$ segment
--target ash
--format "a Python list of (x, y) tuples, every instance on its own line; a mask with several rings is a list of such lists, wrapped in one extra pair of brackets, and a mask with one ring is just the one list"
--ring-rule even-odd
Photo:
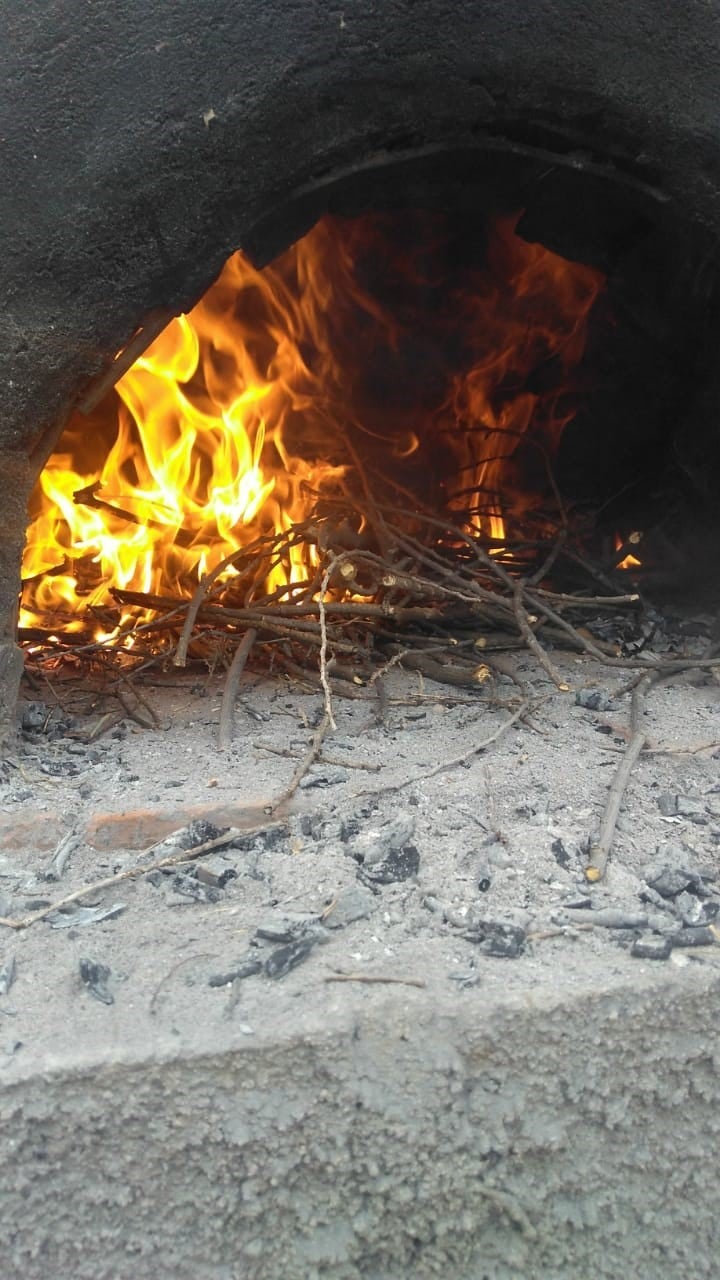
[[(98, 715), (76, 712), (72, 682), (55, 685), (52, 700), (27, 689), (17, 743), (3, 764), (0, 833), (0, 1068), (10, 1078), (76, 1055), (79, 1042), (91, 1057), (124, 1054), (139, 1040), (201, 1048), (208, 1024), (230, 1020), (241, 1037), (263, 1035), (292, 1014), (340, 1000), (373, 1001), (387, 982), (427, 990), (440, 1008), (473, 998), (614, 981), (639, 970), (718, 964), (720, 689), (712, 671), (681, 674), (651, 690), (644, 718), (646, 742), (625, 789), (606, 874), (593, 884), (584, 875), (614, 777), (627, 746), (630, 702), (626, 672), (609, 670), (588, 657), (556, 657), (568, 690), (560, 692), (528, 656), (515, 669), (532, 690), (531, 709), (508, 727), (518, 688), (503, 677), (476, 692), (450, 689), (394, 668), (385, 678), (383, 698), (333, 699), (336, 730), (325, 732), (315, 761), (302, 769), (324, 713), (323, 697), (296, 684), (245, 674), (236, 708), (233, 745), (223, 753), (217, 748), (222, 677), (173, 676), (142, 688), (160, 723), (152, 730), (125, 718), (102, 733)], [(276, 803), (301, 773), (292, 798)]]

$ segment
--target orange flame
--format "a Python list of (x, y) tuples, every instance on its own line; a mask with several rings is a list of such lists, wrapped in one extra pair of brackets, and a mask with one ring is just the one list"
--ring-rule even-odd
[[(105, 606), (112, 586), (147, 593), (188, 596), (202, 576), (263, 533), (286, 530), (313, 515), (320, 494), (342, 495), (357, 457), (402, 492), (416, 492), (420, 502), (443, 482), (484, 496), (468, 519), (468, 529), (502, 541), (508, 520), (531, 504), (520, 445), (530, 439), (551, 455), (573, 410), (560, 402), (569, 373), (583, 355), (588, 313), (602, 285), (600, 275), (515, 236), (515, 219), (500, 218), (490, 225), (485, 265), (442, 287), (436, 222), (430, 219), (431, 236), (409, 248), (386, 217), (326, 218), (263, 272), (237, 252), (193, 312), (173, 320), (123, 377), (93, 421), (74, 415), (34, 489), (25, 557), (22, 626), (86, 628), (88, 606)], [(256, 588), (271, 592), (285, 582), (305, 581), (318, 561), (314, 547), (302, 544)], [(530, 388), (531, 376), (551, 361), (558, 367), (550, 392)], [(467, 507), (458, 494), (445, 499), (456, 510)], [(427, 352), (441, 352), (441, 375)], [(98, 621), (97, 637), (114, 632)]]

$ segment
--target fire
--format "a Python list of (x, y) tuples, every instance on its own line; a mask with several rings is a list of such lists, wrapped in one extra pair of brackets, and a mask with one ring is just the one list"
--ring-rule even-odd
[[(239, 251), (231, 257), (216, 283), (192, 311), (173, 320), (122, 378), (92, 421), (74, 414), (33, 493), (24, 563), (21, 625), (113, 636), (123, 620), (110, 595), (111, 587), (187, 599), (203, 575), (262, 535), (286, 530), (313, 517), (323, 499), (358, 494), (357, 467), (372, 490), (460, 513), (467, 530), (501, 545), (508, 527), (534, 500), (527, 473), (532, 457), (550, 458), (573, 411), (566, 394), (572, 370), (582, 358), (590, 309), (603, 283), (599, 274), (518, 238), (513, 217), (490, 222), (482, 265), (446, 272), (440, 221), (428, 215), (417, 238), (397, 233), (398, 219), (369, 215), (353, 220), (326, 217), (267, 269), (256, 270)], [(313, 578), (318, 549), (307, 539), (247, 588), (257, 596)]]

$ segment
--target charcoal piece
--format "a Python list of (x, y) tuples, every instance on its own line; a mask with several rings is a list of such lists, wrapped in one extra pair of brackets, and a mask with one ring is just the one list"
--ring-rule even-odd
[(83, 984), (94, 998), (108, 1006), (114, 1004), (114, 997), (108, 988), (108, 983), (111, 976), (111, 970), (107, 965), (85, 958), (81, 958), (79, 964), (80, 976)]
[(658, 807), (662, 815), (666, 817), (677, 816), (678, 810), (678, 798), (676, 794), (667, 792), (662, 792), (657, 801)]
[(288, 943), (307, 938), (317, 941), (327, 933), (320, 923), (320, 917), (316, 914), (298, 914), (294, 915), (289, 913), (266, 919), (257, 926), (255, 933), (255, 937), (262, 940), (281, 943)]
[(328, 929), (337, 930), (345, 927), (357, 920), (369, 918), (376, 908), (376, 897), (370, 890), (359, 885), (355, 884), (346, 887), (339, 891), (324, 917), (323, 922)]
[(274, 979), (282, 978), (305, 960), (315, 945), (315, 939), (305, 938), (278, 948), (274, 950), (264, 963), (264, 971), (267, 976)]
[(646, 935), (635, 939), (631, 948), (631, 955), (637, 958), (648, 960), (667, 960), (672, 952), (672, 942), (670, 938), (657, 935)]
[(357, 862), (366, 866), (372, 863), (384, 862), (391, 854), (401, 850), (406, 846), (410, 845), (415, 831), (416, 819), (414, 814), (401, 811), (391, 820), (362, 831), (352, 840), (351, 854)]
[(106, 907), (79, 907), (75, 906), (61, 907), (46, 916), (46, 920), (53, 929), (65, 929), (86, 927), (93, 924), (116, 917), (125, 910), (126, 904), (119, 902)]
[(263, 963), (257, 952), (249, 952), (239, 960), (233, 969), (225, 973), (211, 975), (208, 981), (208, 985), (213, 988), (229, 986), (237, 980), (241, 980), (255, 975), (261, 972), (263, 968)]
[(720, 932), (711, 926), (697, 927), (680, 929), (677, 933), (672, 934), (670, 939), (673, 947), (690, 948), (720, 944)]
[(702, 927), (713, 923), (717, 918), (720, 905), (717, 901), (708, 899), (701, 900), (690, 893), (682, 893), (675, 900), (675, 907), (680, 913), (683, 925), (690, 927)]
[(551, 850), (557, 863), (562, 869), (567, 870), (571, 864), (571, 856), (565, 846), (561, 838), (559, 837), (552, 841)]
[(596, 711), (603, 711), (609, 709), (612, 703), (612, 699), (605, 689), (583, 688), (576, 691), (575, 700), (575, 704), (586, 709)]
[(398, 849), (390, 851), (384, 860), (361, 867), (358, 871), (359, 878), (369, 884), (386, 884), (404, 881), (417, 875), (420, 867), (420, 857), (418, 849), (415, 845), (410, 844)]
[(289, 825), (272, 823), (266, 830), (260, 832), (256, 831), (245, 833), (241, 833), (226, 847), (238, 850), (264, 852), (268, 851), (280, 845), (288, 840), (290, 835)]
[(518, 926), (492, 921), (478, 921), (462, 935), (469, 941), (477, 945), (483, 955), (501, 958), (514, 958), (521, 954), (524, 949), (526, 940), (525, 930)]
[(5, 964), (0, 970), (0, 997), (4, 996), (8, 993), (14, 982), (16, 974), (16, 964), (15, 957), (11, 956)]
[(227, 867), (220, 870), (204, 864), (196, 864), (195, 869), (195, 878), (202, 884), (214, 888), (224, 889), (231, 880), (238, 878), (238, 873), (233, 867)]
[(299, 781), (299, 789), (304, 790), (335, 785), (346, 782), (350, 776), (345, 768), (313, 768)]
[(46, 704), (41, 701), (32, 701), (25, 704), (22, 709), (21, 716), (21, 726), (24, 731), (31, 732), (36, 732), (42, 729), (46, 722), (49, 714), (49, 710)]
[(649, 887), (665, 899), (672, 899), (685, 892), (702, 894), (704, 890), (702, 876), (686, 867), (660, 863), (656, 863), (644, 870), (644, 878)]
[(676, 798), (677, 807), (676, 812), (679, 816), (686, 817), (691, 821), (697, 822), (701, 818), (704, 824), (707, 820), (707, 814), (706, 807), (702, 799), (690, 796), (678, 795)]
[(299, 826), (301, 835), (316, 840), (321, 838), (324, 822), (322, 815), (318, 814), (303, 814), (300, 818)]
[(612, 907), (606, 907), (588, 911), (584, 908), (563, 907), (565, 912), (571, 921), (577, 921), (611, 929), (638, 929), (647, 928), (649, 923), (648, 915), (644, 913), (632, 912)]
[(174, 874), (171, 886), (174, 892), (198, 902), (207, 903), (217, 903), (224, 896), (222, 890), (205, 885), (199, 882), (195, 876), (184, 872)]
[(184, 850), (191, 849), (221, 836), (227, 828), (221, 828), (204, 819), (193, 819), (178, 835), (178, 847)]
[(592, 899), (590, 895), (578, 895), (569, 900), (564, 900), (562, 904), (563, 909), (588, 910), (592, 909)]

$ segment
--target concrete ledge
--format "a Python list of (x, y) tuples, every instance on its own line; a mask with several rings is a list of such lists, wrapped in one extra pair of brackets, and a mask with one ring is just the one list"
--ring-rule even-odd
[(348, 1280), (443, 1276), (458, 1280), (612, 1280), (713, 1275), (720, 1193), (716, 1164), (720, 1109), (718, 1006), (720, 979), (714, 964), (692, 963), (680, 970), (637, 965), (634, 978), (598, 974), (597, 988), (534, 989), (501, 1001), (478, 988), (462, 992), (449, 1007), (446, 989), (329, 986), (327, 1004), (250, 1035), (242, 1021), (186, 1028), (139, 1020), (83, 1059), (26, 1063), (24, 1078), (5, 1082), (0, 1093), (0, 1252), (5, 1280), (241, 1280)]

